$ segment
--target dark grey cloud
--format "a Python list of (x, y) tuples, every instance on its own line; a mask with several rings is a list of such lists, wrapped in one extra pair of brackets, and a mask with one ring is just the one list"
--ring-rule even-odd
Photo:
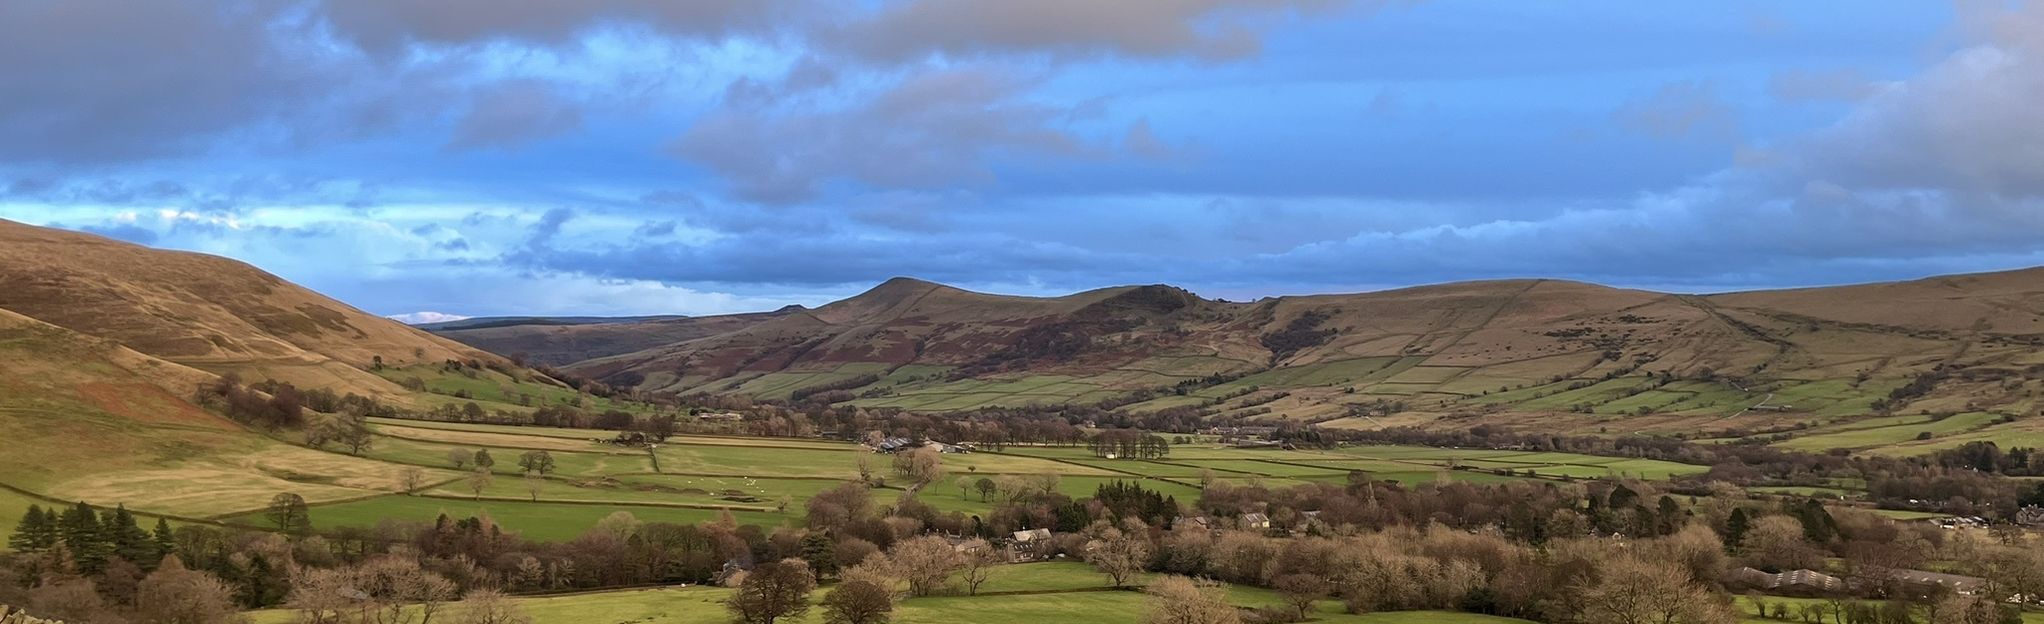
[(342, 36), (358, 43), (364, 48), (380, 54), (396, 54), (409, 44), (465, 44), (510, 39), (561, 45), (598, 26), (645, 26), (670, 35), (716, 38), (741, 33), (767, 31), (828, 13), (833, 5), (809, 0), (503, 0), (327, 0), (320, 9)]
[(190, 2), (179, 0), (21, 0), (0, 2), (0, 102), (0, 161), (70, 163), (180, 155), (203, 150), (209, 137), (278, 112), (279, 100), (315, 92), (321, 65), (283, 42), (307, 33), (285, 19), (286, 3), (277, 1)]
[(881, 188), (937, 188), (991, 184), (995, 177), (986, 160), (998, 156), (1079, 155), (1093, 147), (1060, 125), (1069, 109), (1021, 98), (1028, 83), (995, 68), (973, 67), (936, 69), (914, 73), (876, 95), (843, 108), (823, 110), (808, 107), (762, 108), (763, 101), (750, 85), (735, 90), (743, 94), (702, 118), (669, 147), (675, 155), (702, 165), (729, 179), (735, 196), (757, 202), (786, 203), (813, 198), (827, 182), (846, 181)]
[(456, 125), (447, 146), (453, 149), (510, 148), (536, 140), (564, 134), (579, 128), (583, 122), (581, 109), (562, 95), (559, 88), (539, 80), (515, 79), (505, 81), (477, 90), (470, 107)]
[(917, 60), (930, 55), (973, 57), (1019, 54), (1074, 58), (1110, 56), (1159, 58), (1188, 56), (1211, 60), (1239, 59), (1259, 52), (1263, 41), (1257, 25), (1274, 16), (1320, 13), (1353, 4), (1392, 5), (1394, 0), (1173, 0), (908, 0), (887, 5), (868, 18), (857, 20), (824, 36), (827, 42), (865, 58), (894, 62)]

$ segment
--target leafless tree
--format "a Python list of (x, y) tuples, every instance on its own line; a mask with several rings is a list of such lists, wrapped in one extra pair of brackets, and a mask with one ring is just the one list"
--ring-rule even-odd
[(887, 621), (895, 605), (894, 594), (886, 588), (868, 580), (852, 580), (839, 583), (822, 602), (825, 608), (825, 621), (829, 624), (879, 624)]
[(467, 483), (472, 492), (474, 498), (479, 499), (482, 492), (490, 487), (494, 479), (493, 475), (489, 469), (485, 467), (479, 467), (468, 476)]
[(499, 591), (487, 589), (477, 589), (467, 593), (461, 602), (462, 610), (456, 624), (531, 624), (532, 618), (524, 614), (514, 601)]
[(1151, 596), (1142, 623), (1147, 624), (1241, 624), (1239, 610), (1227, 603), (1225, 587), (1216, 582), (1192, 580), (1186, 577), (1173, 575), (1164, 577), (1149, 585), (1145, 592)]
[(782, 618), (798, 618), (809, 609), (808, 595), (814, 589), (815, 581), (806, 563), (798, 559), (785, 559), (759, 565), (747, 573), (735, 592), (726, 601), (726, 606), (740, 622), (747, 624), (772, 624)]
[(965, 557), (958, 553), (946, 539), (936, 536), (923, 536), (897, 542), (888, 552), (886, 560), (887, 568), (896, 576), (907, 582), (911, 596), (926, 596), (934, 594), (942, 589), (952, 574), (965, 565)]
[(1099, 539), (1090, 545), (1085, 559), (1098, 570), (1107, 576), (1112, 587), (1126, 587), (1142, 570), (1149, 557), (1151, 549), (1147, 537), (1135, 532), (1125, 532), (1117, 528), (1107, 528)]
[(1002, 553), (985, 540), (975, 539), (964, 543), (959, 547), (963, 552), (963, 570), (962, 579), (966, 586), (968, 595), (976, 595), (979, 587), (990, 579), (994, 567), (1002, 561)]

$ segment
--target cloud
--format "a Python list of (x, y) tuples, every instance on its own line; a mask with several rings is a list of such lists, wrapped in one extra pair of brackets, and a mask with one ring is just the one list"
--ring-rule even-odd
[[(826, 42), (864, 58), (889, 62), (915, 61), (931, 55), (966, 58), (1002, 55), (1045, 55), (1063, 59), (1114, 56), (1141, 58), (1191, 57), (1208, 60), (1233, 60), (1253, 55), (1262, 48), (1257, 18), (1325, 12), (1354, 2), (1343, 0), (1053, 0), (908, 0), (888, 5), (876, 14), (823, 36)], [(1386, 1), (1369, 1), (1372, 6), (1394, 4)]]
[(1172, 157), (1174, 153), (1172, 149), (1155, 135), (1147, 119), (1140, 119), (1130, 126), (1122, 141), (1123, 148), (1134, 155), (1144, 158), (1161, 160)]
[(1026, 82), (989, 68), (948, 68), (917, 72), (845, 107), (825, 110), (790, 107), (760, 109), (757, 97), (728, 98), (723, 107), (703, 117), (669, 147), (674, 155), (703, 165), (730, 180), (733, 193), (742, 199), (768, 203), (787, 203), (813, 198), (827, 182), (845, 181), (883, 189), (926, 189), (990, 184), (997, 177), (985, 160), (998, 156), (1080, 155), (1090, 148), (1083, 139), (1057, 125), (1068, 109), (1023, 99)]
[(1726, 138), (1734, 132), (1736, 124), (1732, 108), (1720, 99), (1713, 84), (1703, 81), (1680, 81), (1662, 85), (1647, 97), (1629, 102), (1614, 111), (1613, 118), (1625, 129), (1651, 137), (1663, 139), (1684, 139), (1699, 136), (1706, 138)]
[(416, 312), (390, 315), (386, 317), (406, 324), (415, 325), (465, 320), (473, 317), (464, 315), (452, 314), (433, 311), (422, 311)]
[(447, 147), (454, 149), (509, 148), (536, 140), (567, 133), (580, 127), (583, 115), (578, 107), (561, 96), (557, 87), (535, 80), (519, 79), (505, 81), (477, 91), (471, 107), (456, 125)]
[(2044, 194), (2044, 108), (2036, 104), (2044, 99), (2044, 47), (2021, 35), (2044, 39), (2044, 21), (2035, 17), (2043, 5), (2031, 4), (2030, 21), (2010, 20), (2009, 24), (2026, 23), (2038, 29), (2031, 33), (2007, 32), (1995, 38), (1958, 51), (1920, 75), (1894, 85), (1866, 101), (1840, 124), (1800, 141), (1799, 175), (1859, 188), (1893, 190), (1932, 189), (1970, 200), (1953, 208), (1963, 211), (2001, 214), (2024, 205), (2016, 199), (2034, 199)]
[(777, 25), (829, 12), (828, 3), (784, 0), (579, 0), (436, 0), (428, 3), (409, 0), (325, 0), (320, 9), (342, 36), (380, 54), (394, 54), (411, 44), (462, 45), (498, 40), (520, 40), (546, 44), (563, 44), (597, 26), (641, 25), (674, 36), (716, 38), (742, 33), (773, 30)]
[(1858, 70), (1842, 68), (1838, 69), (1794, 69), (1776, 73), (1769, 78), (1767, 85), (1768, 94), (1778, 100), (1787, 101), (1859, 101), (1877, 92), (1878, 84)]
[(278, 101), (314, 94), (323, 66), (283, 40), (307, 35), (285, 19), (281, 2), (184, 2), (173, 0), (66, 0), (0, 3), (0, 94), (0, 161), (77, 163), (186, 154), (202, 150), (210, 136), (279, 112)]

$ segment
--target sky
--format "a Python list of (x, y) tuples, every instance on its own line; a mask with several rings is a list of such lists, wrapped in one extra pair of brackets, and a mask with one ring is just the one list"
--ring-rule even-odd
[(991, 292), (1046, 295), (1114, 285), (1168, 283), (1221, 299), (1366, 290), (1460, 280), (1543, 276), (1687, 293), (1887, 280), (2044, 265), (2044, 0), (1656, 0), (1114, 0), (0, 0), (0, 218), (240, 259), (369, 311), (416, 321), (479, 315), (711, 314), (821, 304), (905, 275)]

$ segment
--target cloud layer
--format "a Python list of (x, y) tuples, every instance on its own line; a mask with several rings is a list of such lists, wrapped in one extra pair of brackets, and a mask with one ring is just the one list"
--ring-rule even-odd
[(66, 1), (0, 3), (0, 186), (0, 216), (243, 258), (378, 312), (458, 315), (723, 312), (827, 301), (897, 274), (1010, 292), (1051, 293), (1122, 283), (1175, 282), (1218, 297), (1332, 291), (1459, 279), (1537, 275), (1694, 290), (1814, 284), (2024, 266), (2044, 259), (2044, 9), (2037, 3), (1970, 3), (1867, 13), (1848, 3), (1596, 3), (1581, 5), (1374, 0), (891, 1), (835, 4), (812, 0), (413, 2), (391, 0)]

